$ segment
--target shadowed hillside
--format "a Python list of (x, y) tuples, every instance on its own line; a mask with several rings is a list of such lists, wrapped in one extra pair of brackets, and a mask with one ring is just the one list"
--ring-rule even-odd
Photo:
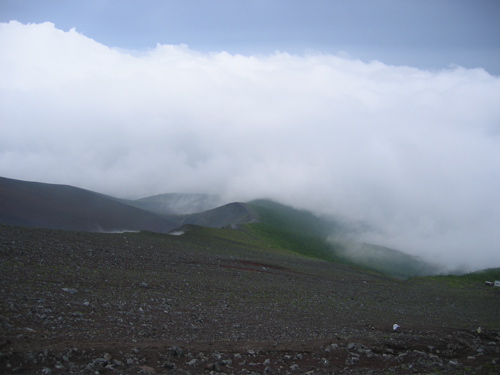
[[(168, 215), (159, 213), (166, 209), (150, 210), (142, 208), (133, 201), (120, 200), (113, 197), (70, 186), (23, 181), (4, 178), (0, 178), (0, 223), (4, 224), (77, 231), (98, 232), (140, 231), (145, 230), (155, 232), (168, 233), (185, 224), (193, 224), (216, 228), (237, 225), (255, 221), (256, 217), (255, 212), (243, 203), (232, 203), (206, 211), (184, 215)], [(144, 202), (150, 202), (141, 207), (150, 207), (154, 203), (155, 199), (150, 200), (146, 198)], [(177, 201), (182, 201), (182, 194), (177, 194)], [(190, 204), (184, 201), (184, 210)], [(203, 201), (202, 194), (197, 197)], [(198, 202), (201, 207), (205, 204)]]
[(257, 221), (257, 215), (255, 211), (246, 204), (238, 202), (234, 202), (214, 209), (202, 212), (197, 214), (187, 215), (182, 224), (190, 224), (209, 227), (219, 228), (227, 226), (235, 227), (238, 225)]
[(79, 231), (90, 231), (94, 232), (107, 231), (132, 231), (147, 230), (161, 232), (167, 232), (177, 227), (177, 221), (128, 205), (108, 196), (71, 186), (22, 181), (4, 178), (0, 178), (0, 222), (5, 224)]

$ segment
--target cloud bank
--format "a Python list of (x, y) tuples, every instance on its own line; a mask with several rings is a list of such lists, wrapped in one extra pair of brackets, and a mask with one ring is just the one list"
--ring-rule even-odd
[(373, 231), (364, 234), (364, 239), (454, 266), (465, 265), (473, 269), (500, 265), (500, 79), (481, 70), (456, 67), (440, 71), (426, 71), (404, 66), (389, 66), (377, 61), (367, 62), (319, 53), (298, 56), (280, 52), (262, 56), (231, 55), (225, 52), (201, 53), (182, 45), (157, 45), (155, 49), (139, 52), (111, 49), (73, 30), (63, 32), (50, 23), (24, 25), (14, 21), (0, 26), (0, 176), (73, 185), (121, 197), (136, 198), (167, 192), (200, 192), (221, 194), (234, 201), (265, 197), (322, 214), (333, 214), (372, 225)]

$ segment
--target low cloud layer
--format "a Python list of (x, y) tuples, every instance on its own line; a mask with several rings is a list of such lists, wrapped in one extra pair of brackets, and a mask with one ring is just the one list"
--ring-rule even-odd
[(136, 198), (167, 192), (199, 192), (224, 194), (230, 200), (248, 200), (265, 196), (296, 207), (368, 223), (374, 229), (363, 236), (368, 241), (389, 246), (452, 266), (465, 265), (473, 269), (500, 265), (500, 79), (480, 69), (469, 70), (457, 67), (437, 72), (318, 54), (299, 56), (283, 53), (261, 56), (232, 55), (224, 52), (200, 53), (185, 46), (161, 45), (145, 52), (122, 51), (106, 47), (73, 30), (66, 32), (49, 23), (28, 25), (12, 22), (0, 26), (0, 175), (11, 178), (73, 185), (121, 197)]

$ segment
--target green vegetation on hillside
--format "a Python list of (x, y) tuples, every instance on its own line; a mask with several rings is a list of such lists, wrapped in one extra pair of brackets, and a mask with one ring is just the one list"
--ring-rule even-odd
[(258, 223), (254, 223), (248, 226), (253, 234), (262, 238), (267, 242), (269, 246), (294, 252), (305, 256), (317, 258), (330, 261), (341, 261), (336, 255), (335, 245), (329, 244), (326, 240), (328, 236), (334, 229), (333, 224), (319, 218), (308, 212), (296, 210), (290, 207), (279, 204), (274, 202), (262, 200), (250, 202), (250, 206), (258, 213), (260, 219)]
[[(344, 230), (343, 225), (327, 219), (320, 218), (309, 212), (294, 209), (288, 206), (265, 200), (257, 200), (248, 204), (257, 212), (260, 218), (259, 222), (247, 226), (254, 235), (265, 240), (270, 247), (291, 251), (306, 256), (360, 267), (395, 277), (404, 278), (434, 274), (438, 273), (438, 267), (415, 257), (396, 250), (346, 239), (341, 236)], [(332, 240), (333, 235), (336, 239)]]

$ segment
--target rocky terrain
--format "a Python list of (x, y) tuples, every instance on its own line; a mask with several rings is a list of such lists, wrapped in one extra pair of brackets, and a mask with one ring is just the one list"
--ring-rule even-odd
[[(252, 243), (244, 231), (191, 227), (179, 236), (147, 232), (105, 234), (0, 226), (0, 372), (8, 374), (312, 374), (500, 374), (500, 288), (457, 285), (425, 278), (404, 281), (386, 277), (360, 269), (277, 251), (256, 239)], [(396, 322), (401, 329), (392, 331)]]

